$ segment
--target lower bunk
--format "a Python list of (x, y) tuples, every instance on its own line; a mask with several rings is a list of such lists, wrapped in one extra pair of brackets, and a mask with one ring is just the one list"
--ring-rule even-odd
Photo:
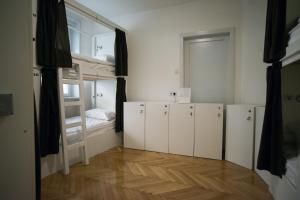
[[(87, 142), (88, 154), (90, 158), (105, 151), (117, 146), (121, 145), (121, 135), (116, 133), (114, 129), (114, 123), (98, 128), (90, 129), (87, 133)], [(63, 165), (62, 148), (60, 145), (60, 153), (56, 155), (50, 155), (46, 157), (41, 159), (41, 168), (42, 178), (57, 172), (58, 171), (63, 170)], [(78, 163), (82, 161), (82, 152), (79, 147), (79, 149), (75, 149), (69, 150), (69, 159), (71, 165)]]

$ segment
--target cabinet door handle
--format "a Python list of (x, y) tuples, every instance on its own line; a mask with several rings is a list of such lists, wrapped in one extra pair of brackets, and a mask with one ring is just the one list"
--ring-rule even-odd
[(193, 116), (193, 112), (192, 113), (191, 111), (190, 116)]
[(249, 122), (251, 120), (251, 116), (248, 116), (247, 119)]

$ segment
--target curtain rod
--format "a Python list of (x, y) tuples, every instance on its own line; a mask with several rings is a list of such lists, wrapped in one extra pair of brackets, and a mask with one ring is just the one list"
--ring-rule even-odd
[(81, 4), (76, 2), (73, 0), (65, 0), (65, 2), (66, 6), (79, 12), (87, 17), (88, 17), (107, 27), (112, 30), (114, 30), (117, 28), (127, 33), (127, 30), (114, 23), (102, 16), (98, 14), (94, 11)]

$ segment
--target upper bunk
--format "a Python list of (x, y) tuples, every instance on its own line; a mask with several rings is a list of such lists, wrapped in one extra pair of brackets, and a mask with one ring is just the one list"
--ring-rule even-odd
[[(76, 66), (80, 67), (80, 70), (82, 74), (84, 80), (88, 80), (107, 79), (114, 79), (116, 78), (115, 73), (115, 69), (114, 64), (103, 61), (96, 59), (86, 57), (74, 54), (72, 54), (72, 61), (74, 66)], [(74, 68), (70, 69), (65, 69), (63, 70), (65, 79), (69, 78), (73, 79), (71, 78), (73, 77), (68, 75), (69, 72), (72, 76), (72, 73), (74, 73)]]
[(114, 71), (115, 57), (114, 53), (115, 37), (115, 30), (112, 29), (83, 14), (75, 8), (71, 6), (67, 6), (66, 11), (70, 44), (70, 48), (72, 53), (72, 57), (73, 63), (79, 65), (84, 79), (95, 79), (98, 77), (114, 77)]

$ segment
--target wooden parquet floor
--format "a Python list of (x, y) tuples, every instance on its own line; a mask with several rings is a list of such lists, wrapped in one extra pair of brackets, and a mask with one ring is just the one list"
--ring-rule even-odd
[(70, 175), (65, 176), (61, 173), (54, 174), (47, 177), (42, 180), (42, 200), (268, 200), (272, 198), (264, 182), (252, 171), (225, 161), (221, 161), (181, 156), (176, 155), (125, 149), (117, 147), (91, 158), (90, 165), (86, 166), (80, 164), (74, 165), (71, 169)]

